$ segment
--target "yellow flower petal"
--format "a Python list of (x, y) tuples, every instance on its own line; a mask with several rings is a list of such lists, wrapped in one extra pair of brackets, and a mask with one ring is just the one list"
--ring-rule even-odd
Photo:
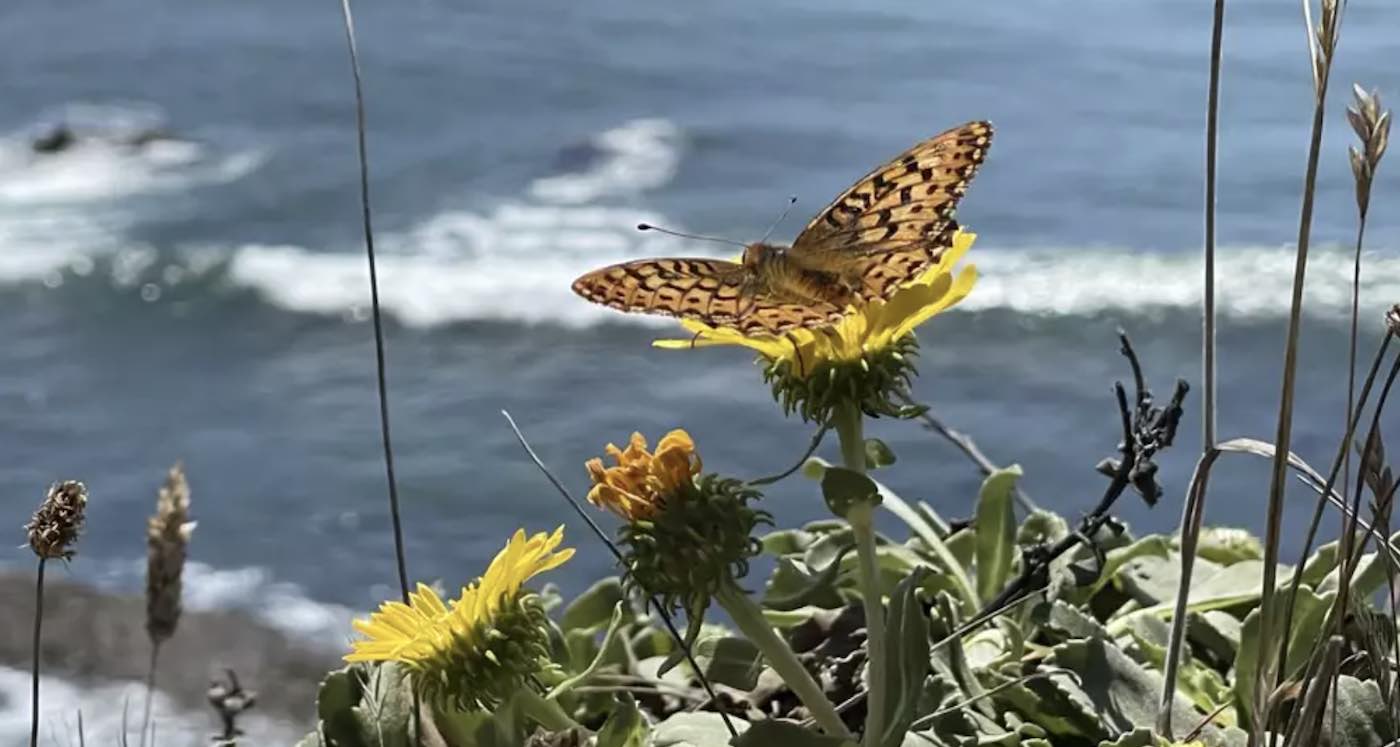
[(386, 602), (368, 618), (352, 620), (352, 627), (366, 638), (352, 642), (352, 651), (343, 658), (347, 661), (375, 661), (394, 660), (430, 667), (433, 660), (446, 661), (463, 647), (469, 648), (477, 644), (476, 637), (491, 625), (491, 617), (507, 600), (516, 598), (525, 582), (542, 572), (558, 567), (573, 556), (573, 548), (557, 549), (563, 540), (562, 525), (551, 535), (540, 533), (527, 538), (523, 530), (518, 529), (476, 582), (462, 589), (461, 595), (448, 606), (430, 586), (420, 583), (410, 595), (408, 604), (396, 601)]

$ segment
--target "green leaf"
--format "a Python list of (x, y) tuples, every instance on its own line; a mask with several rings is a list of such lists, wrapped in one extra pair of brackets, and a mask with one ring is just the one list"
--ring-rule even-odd
[(610, 624), (610, 620), (615, 616), (618, 603), (624, 599), (619, 578), (609, 577), (599, 581), (574, 599), (566, 608), (561, 620), (561, 626), (564, 631), (580, 630), (590, 632), (595, 632)]
[(870, 470), (886, 467), (896, 463), (896, 456), (887, 444), (878, 438), (869, 438), (864, 441), (866, 468)]
[[(1199, 612), (1232, 607), (1257, 601), (1260, 596), (1262, 563), (1255, 561), (1244, 561), (1220, 569), (1215, 573), (1193, 584), (1188, 597), (1187, 611)], [(1175, 600), (1169, 599), (1157, 604), (1114, 617), (1106, 626), (1111, 636), (1116, 637), (1126, 632), (1132, 623), (1132, 617), (1139, 615), (1148, 615), (1163, 617), (1171, 615), (1175, 607)], [(1286, 578), (1286, 567), (1280, 566), (1279, 578)], [(1166, 563), (1158, 558), (1159, 563)]]
[(810, 533), (800, 529), (775, 530), (763, 536), (760, 540), (765, 553), (776, 556), (793, 555), (800, 555), (817, 539)]
[(330, 672), (321, 684), (317, 696), (317, 713), (320, 724), (319, 730), (329, 743), (346, 747), (360, 747), (365, 744), (361, 739), (361, 733), (353, 709), (362, 696), (361, 679), (366, 676), (369, 668), (365, 665), (354, 665)]
[(891, 595), (886, 623), (885, 679), (885, 718), (886, 730), (879, 743), (888, 747), (898, 747), (916, 716), (924, 683), (929, 671), (929, 623), (916, 597), (917, 588), (922, 584), (926, 569), (916, 568), (899, 584)]
[(630, 694), (624, 693), (618, 697), (618, 703), (597, 735), (596, 747), (643, 747), (647, 744), (648, 731), (646, 723)]
[(1142, 727), (1122, 734), (1117, 739), (1100, 741), (1099, 747), (1170, 747), (1170, 742), (1156, 735), (1151, 728)]
[(966, 569), (949, 547), (938, 530), (921, 511), (915, 509), (889, 489), (877, 483), (877, 487), (880, 491), (883, 506), (906, 524), (927, 549), (944, 575), (951, 579), (954, 593), (960, 601), (969, 615), (977, 609), (977, 599)]
[[(1368, 553), (1361, 556), (1353, 571), (1349, 593), (1352, 598), (1361, 599), (1369, 598), (1387, 579), (1387, 564), (1383, 562), (1377, 553)], [(1335, 589), (1340, 581), (1340, 569), (1334, 569), (1317, 589), (1320, 593)], [(1400, 542), (1400, 532), (1390, 537), (1390, 543), (1394, 545)]]
[[(1396, 737), (1395, 726), (1391, 721), (1388, 707), (1376, 681), (1362, 681), (1349, 675), (1341, 675), (1338, 679), (1335, 700), (1336, 730), (1329, 735), (1333, 737), (1331, 744), (1337, 747), (1378, 747), (1393, 743)], [(1324, 723), (1332, 724), (1330, 715), (1324, 717)]]
[(856, 743), (839, 737), (829, 736), (805, 729), (790, 722), (768, 719), (756, 723), (731, 744), (738, 747), (855, 747)]
[(1019, 466), (1014, 465), (992, 473), (984, 480), (979, 494), (975, 517), (975, 529), (977, 541), (976, 564), (977, 591), (980, 600), (985, 603), (995, 598), (1011, 575), (1015, 549), (1015, 527), (1012, 498), (1016, 482), (1022, 473)]
[(1150, 556), (1164, 558), (1172, 558), (1171, 544), (1166, 537), (1159, 535), (1150, 535), (1140, 539), (1125, 547), (1109, 551), (1106, 555), (1103, 569), (1098, 580), (1091, 587), (1090, 596), (1098, 593), (1106, 584), (1110, 582), (1127, 563), (1136, 559)]
[[(1037, 509), (1031, 512), (1017, 529), (1016, 543), (1023, 547), (1048, 546), (1060, 541), (1069, 534), (1069, 526), (1063, 517), (1048, 511)], [(1063, 596), (1065, 588), (1074, 586), (1075, 577), (1071, 567), (1075, 559), (1071, 553), (1065, 553), (1050, 562), (1046, 595), (1050, 599), (1057, 599)]]
[(747, 639), (735, 637), (704, 638), (696, 645), (695, 654), (708, 680), (744, 691), (750, 691), (756, 687), (763, 665), (761, 653), (757, 647)]
[(552, 700), (569, 691), (588, 680), (606, 661), (609, 651), (613, 648), (613, 644), (624, 624), (626, 602), (620, 599), (614, 606), (610, 622), (596, 655), (590, 663), (581, 671), (552, 688), (546, 697)]
[(1197, 556), (1210, 560), (1223, 566), (1227, 566), (1245, 560), (1261, 560), (1264, 555), (1261, 541), (1245, 529), (1226, 527), (1204, 527), (1199, 535), (1196, 552)]
[(363, 694), (361, 700), (352, 710), (362, 743), (376, 747), (410, 747), (412, 743), (412, 716), (414, 700), (407, 670), (395, 663), (389, 662), (378, 665), (371, 670), (363, 683)]
[[(730, 743), (731, 737), (722, 717), (715, 712), (677, 712), (655, 726), (651, 740), (653, 747), (727, 747)], [(731, 716), (731, 722), (741, 735), (751, 727), (748, 721)]]
[[(1140, 665), (1111, 642), (1104, 639), (1085, 639), (1067, 642), (1054, 647), (1051, 659), (1053, 663), (1078, 674), (1081, 680), (1079, 692), (1087, 699), (1090, 709), (1100, 717), (1102, 726), (1110, 735), (1142, 728), (1152, 728), (1155, 723), (1162, 687), (1161, 675)], [(1173, 698), (1173, 723), (1195, 723), (1200, 720), (1196, 710), (1188, 700), (1178, 694)], [(1219, 727), (1207, 726), (1207, 733)], [(1062, 678), (1052, 678), (1058, 684)]]
[(842, 467), (830, 466), (825, 469), (821, 482), (823, 496), (829, 509), (838, 517), (845, 517), (856, 504), (878, 505), (880, 501), (879, 491), (874, 481), (862, 473)]
[[(1284, 674), (1284, 678), (1292, 678), (1302, 671), (1315, 647), (1324, 642), (1323, 625), (1335, 597), (1335, 592), (1319, 595), (1306, 587), (1298, 588), (1293, 611), (1293, 623), (1287, 651), (1288, 670)], [(1241, 641), (1235, 660), (1234, 688), (1237, 710), (1241, 726), (1247, 728), (1252, 721), (1255, 672), (1258, 667), (1260, 641), (1258, 636), (1260, 610), (1256, 608), (1249, 613), (1242, 626)], [(1281, 598), (1285, 604), (1288, 596), (1286, 591), (1281, 591)], [(1266, 645), (1277, 647), (1278, 641), (1270, 641)]]
[(788, 558), (779, 558), (774, 572), (766, 586), (763, 604), (768, 608), (783, 610), (809, 605), (833, 608), (843, 606), (843, 601), (837, 590), (837, 585), (842, 569), (842, 559), (855, 547), (849, 544), (839, 550), (836, 557), (815, 573), (808, 573)]
[(1337, 565), (1339, 556), (1339, 541), (1332, 541), (1318, 547), (1316, 551), (1305, 562), (1301, 577), (1301, 583), (1316, 589)]
[(1078, 608), (1068, 604), (1060, 599), (1053, 602), (1039, 602), (1032, 608), (1031, 621), (1040, 626), (1049, 636), (1052, 642), (1060, 642), (1064, 640), (1076, 638), (1107, 637), (1107, 632), (1098, 621)]

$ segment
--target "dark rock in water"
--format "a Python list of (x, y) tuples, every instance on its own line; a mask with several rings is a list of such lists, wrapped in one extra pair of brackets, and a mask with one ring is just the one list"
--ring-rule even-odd
[(69, 148), (76, 142), (76, 138), (72, 130), (65, 124), (59, 124), (33, 140), (30, 146), (34, 152), (47, 154), (60, 152)]
[[(211, 681), (224, 678), (224, 669), (234, 669), (244, 687), (260, 693), (256, 710), (266, 716), (311, 725), (317, 685), (329, 670), (343, 666), (333, 650), (311, 650), (240, 611), (195, 612), (185, 611), (176, 633), (161, 647), (156, 686), (181, 705), (193, 710), (207, 709), (206, 693)], [(49, 572), (45, 587), (42, 657), (43, 671), (80, 683), (117, 680), (144, 681), (151, 648), (145, 629), (145, 598), (116, 595), (61, 580), (61, 574)], [(24, 671), (30, 667), (33, 603), (33, 575), (7, 571), (0, 575), (0, 664)]]

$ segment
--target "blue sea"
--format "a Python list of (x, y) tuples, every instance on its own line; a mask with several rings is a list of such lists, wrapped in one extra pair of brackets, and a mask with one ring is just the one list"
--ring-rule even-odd
[[(387, 339), (388, 375), (410, 577), (453, 587), (473, 578), (517, 526), (536, 532), (562, 524), (581, 555), (553, 577), (569, 592), (608, 571), (608, 558), (520, 451), (500, 412), (509, 409), (546, 462), (578, 497), (587, 490), (582, 462), (637, 429), (653, 439), (675, 426), (692, 432), (710, 469), (744, 477), (778, 472), (798, 459), (814, 426), (781, 416), (747, 353), (735, 350), (660, 351), (649, 341), (677, 333), (674, 324), (590, 306), (568, 290), (574, 276), (603, 264), (650, 255), (724, 255), (723, 246), (636, 232), (637, 223), (754, 241), (796, 195), (798, 207), (774, 232), (784, 242), (854, 178), (917, 141), (972, 118), (997, 124), (989, 159), (958, 213), (979, 240), (967, 259), (983, 276), (969, 299), (924, 327), (917, 395), (1000, 464), (1021, 464), (1028, 495), (1073, 519), (1096, 502), (1105, 481), (1093, 468), (1119, 440), (1111, 383), (1129, 376), (1114, 334), (1122, 326), (1134, 339), (1154, 390), (1164, 399), (1178, 376), (1193, 384), (1179, 442), (1160, 459), (1166, 497), (1155, 509), (1125, 498), (1121, 514), (1136, 531), (1171, 531), (1201, 442), (1199, 384), (1204, 129), (1210, 2), (820, 3), (414, 0), (356, 5), (367, 101), (369, 162)], [(167, 466), (183, 459), (194, 493), (188, 606), (244, 608), (315, 643), (342, 644), (350, 615), (398, 595), (378, 429), (368, 279), (360, 223), (352, 88), (338, 3), (8, 0), (0, 15), (0, 503), (14, 536), (53, 479), (83, 479), (92, 493), (87, 534), (66, 576), (120, 590), (141, 586), (144, 524)], [(1228, 2), (1220, 135), (1220, 435), (1272, 439), (1312, 101), (1304, 28), (1296, 3)], [(1400, 95), (1400, 5), (1359, 1), (1348, 6), (1326, 123), (1301, 354), (1294, 450), (1325, 472), (1342, 429), (1351, 265), (1357, 218), (1345, 149), (1354, 139), (1342, 113), (1353, 82)], [(969, 514), (980, 476), (958, 451), (912, 422), (872, 423), (901, 459), (881, 479), (952, 518)], [(1386, 307), (1400, 299), (1400, 172), (1382, 163), (1366, 239), (1362, 350), (1369, 361)], [(1221, 463), (1211, 487), (1208, 521), (1262, 530), (1268, 465), (1242, 456)], [(767, 506), (784, 525), (828, 515), (813, 485), (796, 476), (768, 490)], [(30, 144), (65, 122), (77, 139), (60, 153), (36, 154)], [(1314, 496), (1294, 485), (1288, 527), (1296, 531)], [(33, 558), (17, 548), (6, 563), (27, 569)]]

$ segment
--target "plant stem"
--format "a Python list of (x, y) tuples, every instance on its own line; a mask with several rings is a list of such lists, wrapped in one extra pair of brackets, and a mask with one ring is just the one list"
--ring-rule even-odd
[(771, 666), (804, 704), (822, 730), (832, 735), (850, 739), (852, 735), (819, 685), (798, 659), (787, 643), (776, 633), (763, 616), (762, 611), (744, 592), (730, 583), (721, 586), (714, 598), (726, 611), (739, 629), (760, 651)]
[[(884, 727), (885, 675), (885, 633), (883, 600), (879, 580), (873, 517), (875, 504), (869, 500), (855, 504), (846, 517), (852, 529), (858, 557), (859, 579), (865, 612), (867, 635), (867, 688), (869, 692), (864, 740), (866, 747), (874, 747), (880, 743)], [(863, 434), (863, 415), (854, 403), (843, 403), (835, 412), (833, 417), (841, 448), (843, 463), (846, 468), (862, 474), (866, 473), (865, 448)]]
[(147, 744), (147, 734), (151, 723), (152, 705), (154, 694), (158, 656), (160, 646), (159, 642), (153, 642), (150, 656), (148, 672), (146, 682), (146, 696), (144, 705), (140, 744), (143, 747)]
[(44, 578), (47, 558), (40, 557), (36, 577), (35, 608), (32, 648), (32, 669), (31, 724), (30, 747), (37, 747), (39, 727), (40, 661), (41, 632), (42, 628)]
[(564, 732), (580, 726), (556, 702), (544, 698), (527, 689), (527, 695), (520, 700), (523, 713), (548, 731), (555, 732)]

